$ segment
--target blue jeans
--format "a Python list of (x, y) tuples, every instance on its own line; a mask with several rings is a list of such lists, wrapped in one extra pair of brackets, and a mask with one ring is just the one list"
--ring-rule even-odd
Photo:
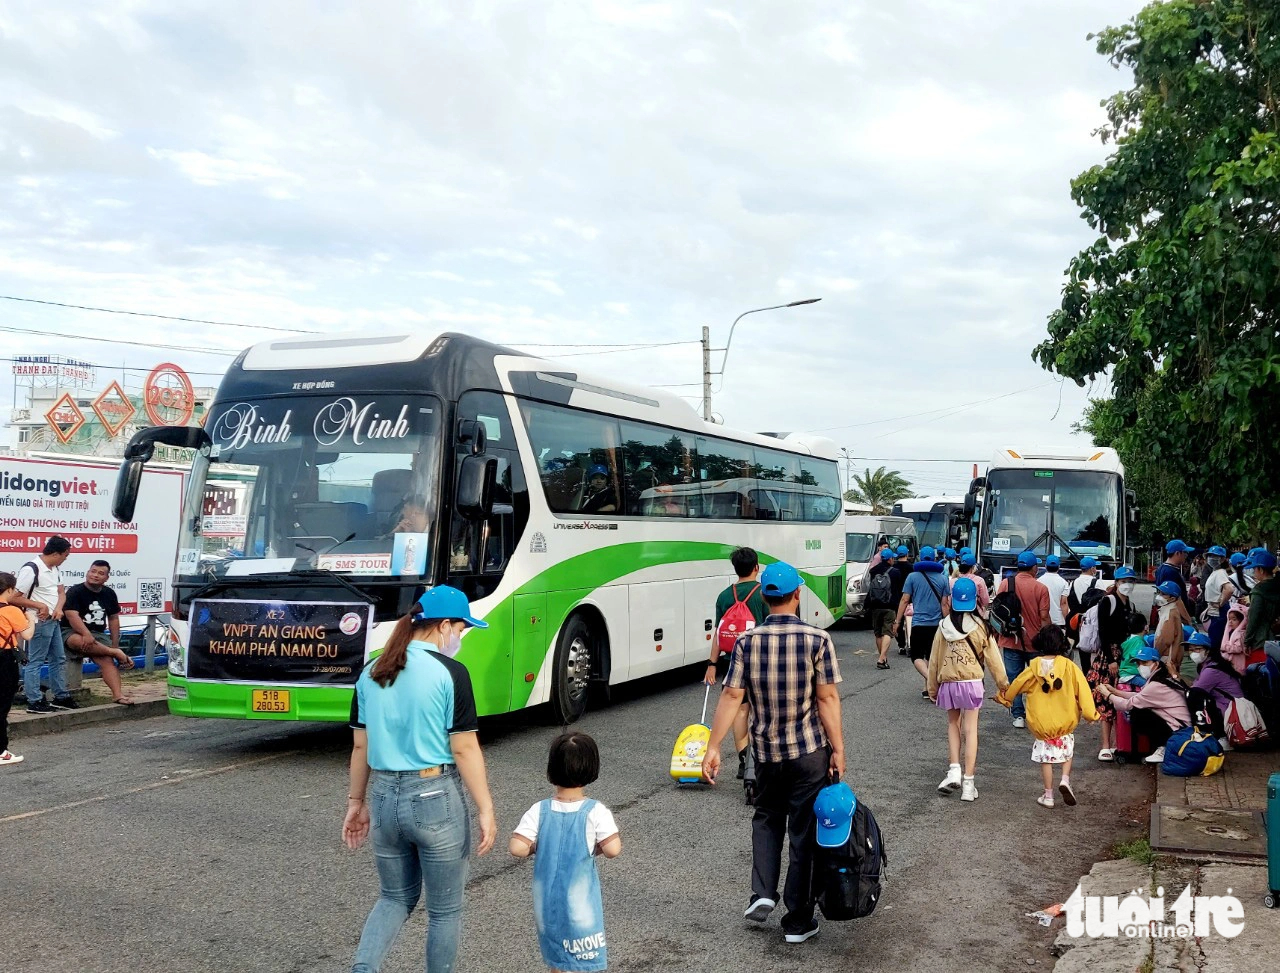
[(23, 677), (24, 690), (29, 703), (36, 702), (43, 698), (40, 677), (41, 668), (47, 661), (49, 668), (49, 684), (55, 698), (65, 696), (67, 692), (64, 673), (65, 653), (60, 623), (51, 618), (36, 622), (35, 630), (28, 644), (28, 663), (24, 670)]
[[(1010, 685), (1027, 667), (1031, 657), (1019, 650), (1003, 648), (1002, 655), (1008, 681)], [(1023, 695), (1019, 695), (1012, 700), (1011, 713), (1013, 718), (1025, 718), (1025, 703)]]
[(468, 809), (457, 770), (450, 766), (440, 777), (420, 778), (417, 772), (374, 771), (369, 795), (372, 843), (380, 881), (380, 897), (368, 916), (355, 957), (352, 973), (376, 973), (401, 928), (416, 905), (425, 885), (428, 931), (425, 949), (425, 973), (452, 973), (455, 964), (470, 851), (470, 825)]

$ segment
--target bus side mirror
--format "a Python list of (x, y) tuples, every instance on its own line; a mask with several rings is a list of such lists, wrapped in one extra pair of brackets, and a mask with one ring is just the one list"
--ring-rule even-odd
[(965, 522), (971, 520), (976, 508), (976, 497), (974, 493), (970, 492), (965, 495), (963, 509)]
[(483, 520), (492, 514), (498, 466), (498, 459), (475, 455), (465, 456), (460, 465), (455, 494), (455, 506), (459, 514), (468, 520)]
[(138, 493), (145, 465), (152, 458), (156, 444), (183, 448), (204, 449), (212, 445), (206, 429), (196, 426), (157, 426), (139, 430), (130, 440), (125, 449), (112, 502), (112, 515), (122, 523), (133, 522)]
[(485, 452), (487, 444), (487, 431), (483, 422), (473, 419), (460, 419), (458, 425), (458, 439), (459, 443), (470, 446), (470, 451), (473, 456), (479, 456)]

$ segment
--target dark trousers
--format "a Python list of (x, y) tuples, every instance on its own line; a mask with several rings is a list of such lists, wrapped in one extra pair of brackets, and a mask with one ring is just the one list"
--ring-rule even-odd
[(1147, 737), (1151, 747), (1155, 749), (1165, 745), (1173, 731), (1164, 719), (1149, 710), (1134, 708), (1129, 713), (1130, 723), (1134, 736), (1142, 734)]
[(21, 669), (18, 664), (16, 650), (0, 649), (0, 754), (8, 749), (8, 716), (21, 679)]
[(782, 921), (784, 932), (800, 931), (813, 920), (814, 904), (811, 890), (816, 827), (813, 805), (819, 790), (828, 783), (830, 751), (824, 748), (792, 760), (757, 763), (758, 792), (752, 824), (752, 895), (777, 901), (784, 833), (789, 842), (789, 860), (783, 898), (787, 912)]

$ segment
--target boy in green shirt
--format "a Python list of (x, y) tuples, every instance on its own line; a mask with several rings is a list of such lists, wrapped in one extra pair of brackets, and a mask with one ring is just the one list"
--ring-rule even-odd
[[(720, 643), (720, 626), (726, 615), (739, 603), (744, 603), (756, 625), (761, 624), (769, 613), (762, 595), (759, 581), (760, 567), (756, 551), (748, 547), (740, 547), (732, 552), (730, 559), (739, 580), (723, 590), (717, 598), (715, 622), (711, 653), (704, 680), (708, 686), (717, 683), (719, 663), (723, 660), (726, 669), (730, 653), (722, 650)], [(748, 752), (748, 705), (744, 700), (733, 724), (734, 741), (739, 757), (738, 779), (744, 779)]]
[(1148, 619), (1135, 612), (1130, 619), (1130, 637), (1121, 644), (1121, 661), (1118, 671), (1118, 682), (1126, 685), (1135, 690), (1146, 683), (1139, 673), (1138, 663), (1135, 657), (1136, 653), (1145, 646), (1154, 647), (1154, 637), (1147, 635)]

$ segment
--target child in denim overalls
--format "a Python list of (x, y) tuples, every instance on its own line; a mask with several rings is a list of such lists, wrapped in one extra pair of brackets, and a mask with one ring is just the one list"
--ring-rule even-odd
[(607, 953), (600, 886), (593, 855), (600, 853), (611, 859), (620, 854), (623, 845), (611, 812), (601, 803), (585, 798), (584, 787), (599, 778), (599, 756), (596, 742), (585, 733), (571, 732), (559, 736), (551, 745), (546, 776), (556, 789), (553, 798), (536, 803), (525, 813), (510, 840), (509, 849), (518, 858), (535, 855), (533, 890), (535, 920), (543, 959), (553, 971), (594, 971), (607, 969)]

